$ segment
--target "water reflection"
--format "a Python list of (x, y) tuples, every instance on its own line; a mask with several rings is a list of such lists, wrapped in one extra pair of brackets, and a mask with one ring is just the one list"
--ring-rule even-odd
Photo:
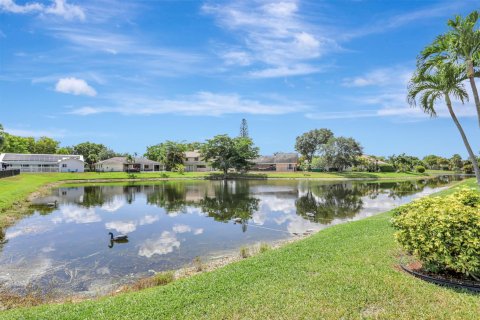
[[(418, 196), (432, 192), (452, 181), (462, 178), (450, 176), (427, 180), (392, 182), (350, 182), (328, 183), (308, 180), (274, 181), (194, 181), (188, 182), (174, 181), (148, 185), (90, 186), (53, 189), (52, 195), (37, 200), (31, 209), (33, 215), (17, 222), (14, 226), (0, 230), (0, 284), (19, 290), (31, 284), (47, 288), (53, 283), (64, 293), (98, 294), (138, 277), (151, 274), (151, 270), (159, 271), (181, 267), (197, 256), (214, 256), (226, 251), (237, 250), (240, 246), (287, 239), (293, 236), (319, 230), (332, 225), (373, 215), (409, 201)], [(110, 242), (109, 233), (129, 235), (129, 241), (124, 243)], [(47, 205), (55, 201), (59, 204), (56, 208)]]

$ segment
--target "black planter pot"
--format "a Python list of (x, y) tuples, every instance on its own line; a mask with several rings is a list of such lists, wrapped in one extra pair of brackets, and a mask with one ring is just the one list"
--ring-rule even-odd
[(459, 281), (452, 281), (445, 279), (423, 274), (412, 270), (402, 265), (401, 266), (402, 270), (418, 278), (428, 282), (447, 287), (456, 289), (460, 289), (468, 291), (475, 293), (480, 294), (480, 284), (468, 283), (463, 283)]

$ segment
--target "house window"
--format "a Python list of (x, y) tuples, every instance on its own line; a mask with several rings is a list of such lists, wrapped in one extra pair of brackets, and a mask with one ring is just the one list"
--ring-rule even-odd
[(145, 170), (146, 169), (149, 169), (149, 165), (144, 165)]
[(62, 164), (62, 168), (67, 168), (67, 164)]
[(204, 169), (207, 167), (204, 165), (197, 165), (197, 168), (200, 169)]
[(199, 161), (199, 159), (200, 158), (196, 157), (195, 156), (194, 161)]

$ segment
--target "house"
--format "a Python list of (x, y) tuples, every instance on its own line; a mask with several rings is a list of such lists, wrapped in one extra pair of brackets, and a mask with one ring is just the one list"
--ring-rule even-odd
[(287, 172), (296, 171), (297, 169), (298, 158), (298, 154), (294, 153), (276, 153), (271, 156), (262, 156), (252, 161), (256, 164), (252, 168), (252, 170), (257, 171), (270, 171)]
[(26, 172), (84, 172), (84, 159), (82, 155), (69, 155), (47, 154), (25, 154), (5, 153), (1, 153), (0, 156), (1, 169), (19, 169), (21, 173)]
[(115, 157), (97, 162), (95, 165), (95, 170), (98, 172), (137, 172), (144, 171), (148, 172), (157, 171), (162, 171), (165, 169), (163, 164), (159, 162), (150, 160), (146, 158), (138, 157), (140, 158), (134, 158), (134, 160), (131, 164), (127, 161), (127, 157)]
[(213, 170), (206, 161), (205, 162), (201, 156), (201, 155), (199, 150), (195, 150), (193, 151), (189, 151), (185, 152), (185, 157), (184, 161), (185, 171), (190, 172), (204, 172), (213, 171)]

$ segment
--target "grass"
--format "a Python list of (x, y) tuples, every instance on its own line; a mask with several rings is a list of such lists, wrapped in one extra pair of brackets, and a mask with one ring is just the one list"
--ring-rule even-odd
[[(305, 239), (232, 264), (218, 270), (175, 281), (164, 286), (78, 303), (55, 304), (0, 312), (0, 318), (7, 319), (207, 319), (362, 319), (477, 319), (480, 312), (480, 296), (441, 287), (421, 281), (397, 270), (399, 248), (393, 239), (393, 230), (390, 223), (391, 211), (370, 218), (331, 227)], [(454, 187), (475, 186), (474, 181), (469, 180)]]

